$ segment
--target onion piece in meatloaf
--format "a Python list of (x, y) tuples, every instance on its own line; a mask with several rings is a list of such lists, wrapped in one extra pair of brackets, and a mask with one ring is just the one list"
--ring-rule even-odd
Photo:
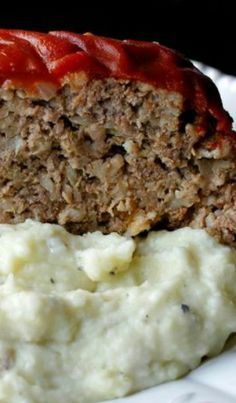
[(235, 161), (236, 137), (232, 129), (232, 120), (223, 108), (219, 94), (211, 80), (202, 74), (186, 59), (174, 51), (155, 43), (141, 42), (128, 40), (120, 41), (87, 34), (82, 35), (64, 32), (54, 32), (47, 34), (14, 30), (0, 30), (0, 39), (0, 223), (20, 223), (28, 217), (45, 222), (57, 222), (75, 233), (98, 230), (107, 233), (113, 231), (135, 235), (151, 228), (162, 228), (173, 229), (187, 225), (204, 228), (223, 242), (234, 244), (236, 231), (236, 165)]

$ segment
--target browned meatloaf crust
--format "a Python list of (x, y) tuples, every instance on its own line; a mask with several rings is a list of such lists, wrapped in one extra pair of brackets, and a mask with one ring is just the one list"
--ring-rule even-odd
[(65, 226), (71, 231), (77, 233), (100, 230), (106, 233), (113, 231), (134, 235), (154, 227), (173, 229), (187, 225), (197, 228), (205, 228), (223, 242), (234, 244), (236, 231), (236, 190), (235, 135), (231, 128), (231, 120), (222, 107), (219, 95), (214, 85), (187, 61), (176, 53), (157, 44), (130, 41), (120, 42), (94, 36), (78, 35), (63, 33), (41, 34), (1, 30), (0, 35), (0, 50), (4, 49), (5, 56), (0, 56), (0, 223), (18, 223), (30, 217), (45, 222), (55, 222)]

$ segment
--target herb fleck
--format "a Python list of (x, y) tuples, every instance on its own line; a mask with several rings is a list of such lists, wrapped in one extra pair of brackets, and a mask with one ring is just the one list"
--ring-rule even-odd
[(52, 278), (50, 278), (50, 282), (53, 284), (55, 284), (55, 280)]
[(181, 308), (183, 312), (184, 313), (188, 313), (190, 311), (190, 307), (189, 306), (185, 304), (181, 304)]
[(110, 274), (111, 275), (115, 275), (115, 271), (114, 270), (110, 271), (109, 275)]

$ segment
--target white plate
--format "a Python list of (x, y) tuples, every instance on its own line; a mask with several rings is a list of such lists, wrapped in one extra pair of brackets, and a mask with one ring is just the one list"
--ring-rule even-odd
[(231, 76), (223, 74), (219, 71), (211, 67), (206, 66), (198, 62), (193, 62), (196, 66), (213, 80), (217, 86), (221, 95), (224, 107), (230, 114), (234, 120), (234, 127), (236, 130), (236, 109), (235, 105), (236, 99), (236, 77)]
[[(234, 343), (230, 343), (235, 347), (231, 347), (228, 351), (202, 365), (197, 369), (193, 371), (186, 377), (174, 382), (170, 382), (144, 391), (126, 398), (118, 399), (109, 402), (118, 403), (201, 403), (236, 403), (236, 339)], [(222, 97), (224, 108), (229, 112), (236, 123), (236, 78), (225, 75), (214, 69), (197, 62), (195, 62), (198, 68), (202, 70), (207, 75), (211, 77), (218, 87)]]

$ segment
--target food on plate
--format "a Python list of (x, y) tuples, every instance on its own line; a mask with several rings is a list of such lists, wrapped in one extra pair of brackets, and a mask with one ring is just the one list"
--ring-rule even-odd
[[(180, 377), (201, 363), (202, 357), (212, 357), (220, 352), (230, 334), (236, 331), (236, 252), (234, 248), (236, 232), (236, 136), (232, 128), (232, 119), (223, 108), (219, 94), (213, 83), (181, 55), (159, 44), (129, 40), (121, 41), (92, 35), (63, 32), (40, 33), (15, 30), (0, 30), (0, 224), (0, 401), (10, 403), (92, 403), (127, 395), (151, 386)], [(151, 231), (145, 236), (131, 238), (149, 230), (162, 228), (174, 231)]]
[(221, 245), (203, 230), (184, 228), (171, 232), (164, 231), (152, 232), (145, 238), (134, 239), (116, 234), (103, 235), (100, 231), (79, 236), (70, 234), (60, 226), (28, 220), (24, 223), (15, 225), (0, 225), (0, 319), (1, 323), (0, 332), (0, 402), (51, 403), (85, 403), (102, 401), (129, 394), (162, 382), (175, 379), (197, 366), (203, 357), (216, 355), (221, 351), (228, 336), (236, 330), (236, 250), (227, 246)]
[(236, 229), (236, 165), (235, 160), (236, 138), (231, 125), (231, 118), (223, 109), (218, 91), (210, 79), (203, 75), (186, 59), (174, 51), (155, 43), (140, 42), (131, 40), (121, 41), (85, 34), (76, 34), (64, 32), (52, 32), (48, 34), (15, 30), (0, 30), (0, 37), (0, 210), (0, 223), (16, 223), (31, 218), (46, 222), (57, 222), (76, 234), (97, 230), (107, 233), (112, 231), (134, 235), (154, 227), (173, 229), (187, 225), (197, 228), (205, 228), (219, 240), (229, 244), (234, 244)]

